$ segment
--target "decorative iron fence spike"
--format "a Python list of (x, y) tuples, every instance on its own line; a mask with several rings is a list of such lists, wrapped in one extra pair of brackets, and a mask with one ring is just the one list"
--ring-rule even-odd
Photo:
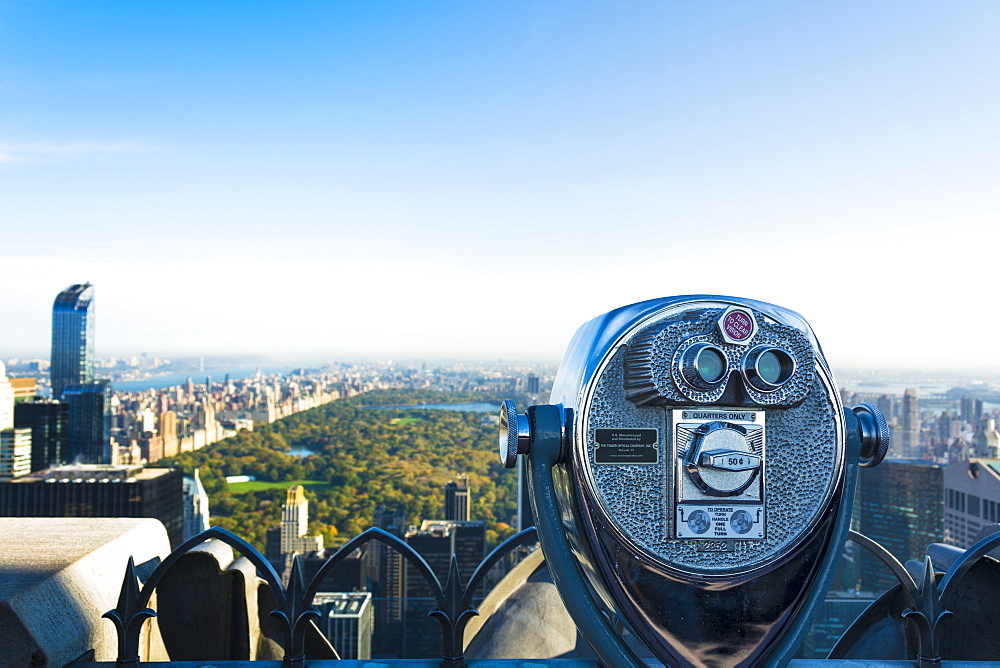
[(157, 614), (146, 606), (141, 596), (133, 557), (129, 556), (116, 609), (104, 613), (102, 617), (111, 620), (116, 627), (117, 635), (118, 665), (130, 665), (139, 663), (139, 637), (142, 626), (145, 620)]
[(287, 588), (266, 558), (245, 540), (222, 528), (213, 527), (183, 543), (156, 566), (141, 586), (132, 557), (127, 563), (117, 607), (102, 615), (115, 625), (118, 638), (118, 666), (130, 666), (139, 664), (139, 638), (144, 621), (157, 613), (147, 606), (153, 592), (169, 569), (184, 555), (206, 540), (217, 539), (230, 546), (251, 562), (270, 587), (277, 607), (269, 613), (283, 625), (285, 666), (305, 666), (305, 639), (309, 622), (321, 616), (312, 603), (323, 580), (336, 566), (359, 547), (373, 541), (381, 543), (400, 554), (428, 584), (435, 597), (436, 606), (429, 614), (439, 619), (442, 626), (443, 665), (464, 666), (464, 631), (469, 621), (480, 613), (471, 605), (475, 592), (490, 569), (514, 549), (538, 542), (536, 532), (533, 526), (505, 540), (478, 564), (468, 582), (462, 587), (458, 558), (453, 553), (447, 578), (444, 586), (422, 556), (401, 539), (381, 529), (371, 528), (348, 542), (327, 559), (309, 582), (305, 585), (300, 559), (294, 558)]

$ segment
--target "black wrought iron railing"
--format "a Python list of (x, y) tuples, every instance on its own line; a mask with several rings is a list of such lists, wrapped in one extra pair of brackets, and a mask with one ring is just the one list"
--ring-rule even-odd
[[(986, 556), (1000, 545), (1000, 526), (996, 526), (997, 531), (987, 535), (959, 555), (942, 571), (941, 564), (935, 564), (930, 554), (925, 555), (919, 575), (915, 577), (904, 565), (879, 543), (852, 530), (847, 539), (873, 553), (891, 572), (900, 585), (882, 596), (880, 600), (901, 599), (904, 605), (888, 605), (903, 623), (905, 656), (892, 657), (914, 661), (922, 668), (940, 667), (943, 654), (956, 659), (987, 659), (993, 661), (1000, 659), (1000, 645), (993, 639), (994, 633), (969, 632), (969, 627), (982, 626), (991, 630), (1000, 612), (996, 603), (990, 604), (1000, 590), (1000, 571), (995, 560)], [(843, 658), (866, 637), (880, 632), (868, 627), (863, 615), (845, 634), (832, 652), (831, 657)], [(979, 580), (989, 589), (985, 594), (986, 605), (968, 595), (967, 590), (979, 588), (978, 584), (972, 587), (965, 580), (974, 568), (988, 569)], [(952, 629), (949, 652), (943, 652), (945, 620), (959, 615), (961, 624)]]
[[(239, 536), (220, 528), (212, 528), (183, 543), (150, 572), (140, 574), (130, 557), (116, 608), (103, 615), (116, 625), (118, 641), (117, 666), (132, 666), (140, 663), (140, 636), (144, 622), (158, 613), (150, 607), (151, 597), (168, 572), (186, 554), (209, 539), (219, 540), (233, 548), (252, 563), (273, 594), (275, 608), (268, 613), (282, 628), (283, 666), (306, 666), (306, 634), (319, 615), (313, 604), (322, 582), (346, 558), (358, 548), (374, 540), (399, 553), (431, 589), (435, 603), (428, 614), (439, 621), (441, 630), (441, 666), (465, 666), (464, 634), (469, 621), (480, 613), (474, 604), (474, 595), (491, 569), (512, 551), (537, 542), (534, 528), (520, 532), (500, 544), (475, 569), (463, 586), (456, 557), (452, 556), (449, 572), (443, 584), (422, 556), (400, 538), (373, 527), (345, 544), (325, 562), (306, 584), (298, 560), (293, 563), (287, 586), (265, 557)], [(904, 603), (900, 609), (889, 611), (888, 616), (896, 620), (905, 637), (901, 642), (878, 645), (906, 647), (896, 656), (872, 656), (872, 644), (864, 641), (873, 633), (893, 633), (885, 629), (865, 628), (863, 615), (834, 648), (831, 658), (862, 660), (907, 660), (923, 668), (942, 665), (942, 622), (958, 612), (965, 617), (981, 617), (990, 625), (994, 618), (969, 609), (957, 595), (968, 573), (985, 561), (993, 565), (996, 584), (1000, 587), (1000, 566), (986, 554), (1000, 546), (1000, 531), (987, 536), (954, 559), (942, 573), (929, 555), (925, 557), (921, 574), (917, 577), (876, 541), (852, 531), (848, 539), (872, 553), (889, 569), (899, 583), (898, 591), (891, 590), (883, 598), (893, 595)], [(977, 654), (978, 658), (1000, 659), (1000, 647), (988, 646)]]
[(175, 566), (180, 558), (209, 539), (216, 539), (229, 545), (251, 562), (274, 596), (276, 607), (268, 614), (279, 621), (283, 634), (284, 666), (302, 666), (306, 658), (305, 641), (309, 624), (320, 616), (313, 604), (321, 584), (337, 565), (363, 545), (373, 541), (382, 543), (399, 553), (429, 586), (436, 604), (428, 614), (439, 621), (442, 634), (442, 666), (464, 666), (464, 631), (470, 620), (479, 613), (473, 605), (474, 594), (491, 568), (515, 549), (537, 542), (535, 528), (529, 528), (505, 540), (480, 562), (463, 587), (460, 581), (457, 558), (452, 554), (448, 575), (443, 585), (424, 558), (403, 540), (381, 529), (371, 528), (346, 543), (322, 565), (308, 583), (304, 583), (299, 560), (295, 558), (286, 586), (274, 568), (262, 554), (240, 537), (222, 528), (211, 528), (180, 545), (145, 578), (139, 579), (133, 559), (129, 558), (117, 606), (103, 615), (114, 623), (118, 636), (118, 656), (116, 662), (119, 666), (137, 665), (140, 661), (140, 636), (143, 624), (158, 613), (148, 606), (152, 595), (168, 571)]

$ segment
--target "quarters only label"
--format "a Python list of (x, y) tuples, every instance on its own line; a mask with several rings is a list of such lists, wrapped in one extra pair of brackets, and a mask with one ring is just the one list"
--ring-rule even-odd
[(595, 438), (597, 445), (595, 452), (595, 464), (656, 464), (658, 460), (658, 429), (618, 428), (596, 428), (595, 433)]

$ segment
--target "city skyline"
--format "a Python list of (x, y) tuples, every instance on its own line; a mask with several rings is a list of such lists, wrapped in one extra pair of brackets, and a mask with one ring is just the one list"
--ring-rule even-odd
[(254, 354), (328, 359), (375, 357), (558, 360), (578, 325), (616, 306), (672, 294), (714, 293), (763, 299), (801, 312), (810, 322), (834, 367), (1000, 370), (1000, 358), (986, 345), (947, 345), (957, 329), (987, 333), (1000, 325), (989, 298), (996, 243), (999, 76), (995, 69), (1000, 8), (990, 4), (852, 3), (829, 6), (632, 4), (625, 10), (592, 3), (371, 5), (307, 3), (277, 8), (181, 3), (165, 8), (108, 4), (0, 5), (0, 216), (5, 234), (0, 253), (0, 309), (15, 326), (0, 340), (0, 358), (45, 356), (52, 296), (70, 284), (92, 282), (99, 306), (97, 356)]

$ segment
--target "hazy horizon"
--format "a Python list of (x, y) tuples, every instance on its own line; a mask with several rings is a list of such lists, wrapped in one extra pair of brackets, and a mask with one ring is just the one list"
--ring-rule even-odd
[[(391, 362), (398, 367), (416, 368), (425, 364), (431, 368), (458, 365), (483, 366), (534, 366), (556, 372), (562, 356), (552, 358), (468, 356), (450, 356), (439, 354), (422, 357), (410, 354), (394, 355), (279, 355), (260, 355), (198, 354), (182, 353), (174, 354), (145, 351), (102, 354), (96, 356), (101, 360), (138, 358), (144, 353), (150, 358), (168, 360), (173, 364), (184, 362), (190, 364), (203, 359), (206, 370), (257, 366), (272, 368), (317, 368), (328, 365), (345, 364), (380, 364)], [(827, 359), (838, 381), (920, 382), (973, 381), (1000, 383), (1000, 371), (991, 371), (974, 367), (912, 365), (871, 367), (840, 363)], [(48, 351), (37, 354), (25, 351), (19, 354), (7, 354), (0, 358), (0, 362), (15, 359), (21, 361), (50, 359)], [(173, 373), (160, 368), (151, 368), (150, 373)], [(108, 369), (98, 369), (99, 376)]]
[(71, 283), (94, 282), (98, 355), (291, 354), (317, 358), (378, 357), (558, 360), (578, 325), (606, 311), (641, 300), (678, 294), (715, 293), (769, 301), (800, 312), (813, 327), (833, 367), (976, 369), (1000, 374), (1000, 357), (979, 341), (1000, 327), (1000, 312), (990, 304), (1000, 217), (1000, 70), (1000, 5), (989, 3), (630, 3), (624, 7), (591, 2), (246, 5), (242, 3), (17, 3), (0, 1), (0, 285), (0, 310), (6, 318), (0, 359), (48, 349), (52, 299)]

